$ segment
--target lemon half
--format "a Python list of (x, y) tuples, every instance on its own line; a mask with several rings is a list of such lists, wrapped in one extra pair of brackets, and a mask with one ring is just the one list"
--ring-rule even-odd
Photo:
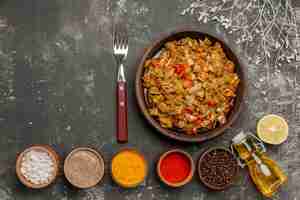
[(271, 144), (280, 144), (284, 142), (287, 139), (288, 135), (288, 125), (285, 119), (277, 115), (272, 114), (264, 116), (262, 119), (260, 119), (257, 125), (257, 134), (260, 139), (265, 142)]

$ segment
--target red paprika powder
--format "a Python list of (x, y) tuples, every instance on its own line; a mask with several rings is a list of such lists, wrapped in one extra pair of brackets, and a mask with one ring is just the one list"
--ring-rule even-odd
[(178, 152), (173, 152), (171, 153), (166, 155), (162, 160), (160, 166), (160, 172), (162, 177), (167, 181), (171, 183), (178, 183), (183, 181), (188, 177), (191, 170), (191, 165), (190, 161), (188, 157), (182, 153)]

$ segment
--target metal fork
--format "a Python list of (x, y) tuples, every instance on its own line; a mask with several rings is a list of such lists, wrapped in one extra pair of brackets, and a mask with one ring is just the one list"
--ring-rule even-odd
[(124, 63), (127, 57), (128, 51), (128, 37), (127, 30), (124, 25), (119, 24), (115, 24), (114, 26), (113, 35), (113, 54), (115, 58), (118, 67), (117, 82), (117, 132), (116, 137), (117, 135), (117, 141), (123, 143), (128, 141), (128, 131), (127, 108), (127, 87), (123, 63)]

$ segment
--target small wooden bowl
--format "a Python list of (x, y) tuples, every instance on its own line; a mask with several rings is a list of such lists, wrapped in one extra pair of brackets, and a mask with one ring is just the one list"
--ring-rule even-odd
[[(99, 183), (102, 179), (104, 175), (105, 167), (104, 160), (100, 153), (97, 151), (91, 148), (83, 147), (79, 147), (70, 152), (66, 158), (64, 162), (64, 173), (67, 180), (74, 186), (81, 189), (84, 189), (93, 187)], [(75, 182), (72, 173), (72, 163), (70, 163), (73, 156), (81, 152), (87, 153), (91, 154), (96, 157), (96, 158), (99, 162), (98, 164), (100, 169), (99, 176), (93, 181), (90, 182), (92, 183), (83, 182), (79, 183), (77, 183), (81, 181), (76, 180)]]
[[(180, 187), (185, 185), (191, 181), (194, 175), (195, 169), (195, 165), (192, 157), (191, 156), (191, 155), (184, 151), (179, 149), (174, 149), (169, 151), (168, 151), (164, 153), (160, 156), (159, 161), (158, 161), (156, 170), (159, 177), (161, 181), (165, 183), (167, 185), (171, 187), (176, 187), (174, 188)], [(176, 183), (174, 183), (170, 182), (163, 177), (160, 170), (161, 164), (164, 158), (170, 154), (173, 153), (179, 153), (187, 157), (190, 162), (191, 169), (189, 174), (186, 178), (186, 179), (180, 182)]]
[[(186, 142), (202, 142), (213, 138), (218, 136), (223, 133), (226, 129), (230, 127), (232, 123), (236, 120), (240, 112), (245, 93), (245, 76), (242, 64), (241, 63), (238, 58), (227, 44), (213, 35), (196, 30), (192, 28), (187, 28), (182, 30), (172, 32), (165, 35), (160, 38), (152, 43), (151, 45), (146, 51), (138, 65), (136, 74), (135, 87), (137, 101), (141, 111), (148, 122), (159, 132), (163, 135), (176, 140)], [(143, 86), (143, 82), (142, 78), (144, 73), (144, 65), (147, 60), (154, 57), (164, 46), (168, 42), (178, 40), (187, 37), (198, 39), (203, 39), (207, 37), (213, 42), (219, 42), (227, 57), (232, 61), (233, 61), (236, 67), (235, 71), (238, 75), (240, 79), (240, 82), (237, 89), (234, 105), (230, 111), (227, 116), (227, 121), (224, 125), (220, 125), (215, 128), (211, 130), (205, 130), (200, 133), (196, 135), (189, 135), (184, 133), (183, 131), (163, 128), (157, 120), (149, 114), (148, 109), (149, 106), (145, 97), (145, 91)]]
[[(59, 168), (59, 157), (58, 155), (50, 146), (46, 145), (34, 145), (26, 149), (20, 154), (17, 156), (16, 165), (16, 173), (19, 180), (26, 186), (30, 188), (37, 189), (44, 188), (48, 186), (55, 181), (56, 178), (58, 174)], [(47, 152), (52, 159), (54, 163), (54, 171), (53, 175), (50, 179), (48, 183), (40, 184), (34, 184), (29, 181), (25, 178), (21, 172), (21, 165), (24, 155), (28, 152), (33, 150)]]
[[(128, 188), (134, 188), (141, 184), (146, 179), (148, 172), (148, 164), (143, 154), (141, 153), (137, 150), (133, 148), (123, 148), (123, 149), (114, 154), (113, 158), (112, 156), (111, 165), (111, 176), (114, 182), (118, 184), (120, 186), (124, 188), (130, 189)], [(112, 162), (115, 157), (120, 153), (125, 152), (123, 151), (128, 151), (133, 152), (137, 154), (141, 157), (144, 162), (145, 166), (145, 175), (143, 179), (139, 182), (135, 184), (129, 185), (124, 184), (117, 179), (114, 175), (112, 171)]]
[[(234, 156), (229, 149), (222, 147), (214, 147), (208, 149), (202, 153), (198, 161), (198, 166), (197, 168), (199, 177), (201, 181), (204, 185), (210, 189), (215, 190), (223, 190), (227, 188), (233, 184), (236, 178), (239, 171), (239, 167), (237, 161), (236, 161)], [(234, 168), (234, 173), (232, 178), (230, 181), (230, 182), (223, 186), (219, 186), (213, 185), (207, 182), (204, 178), (200, 168), (203, 161), (204, 157), (212, 151), (224, 151), (230, 154), (231, 155), (233, 160), (235, 160), (235, 164), (233, 168)]]

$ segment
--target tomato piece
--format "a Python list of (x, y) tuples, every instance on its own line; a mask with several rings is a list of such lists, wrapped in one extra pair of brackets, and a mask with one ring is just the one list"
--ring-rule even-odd
[(184, 80), (183, 82), (183, 86), (186, 88), (191, 88), (193, 85), (193, 81), (189, 80)]
[(184, 68), (179, 66), (176, 66), (175, 69), (175, 73), (180, 76), (182, 76), (184, 73)]
[(189, 66), (186, 64), (176, 64), (175, 66), (174, 64), (175, 72), (175, 73), (181, 77), (185, 74), (185, 69)]
[(191, 107), (187, 107), (183, 109), (184, 114), (185, 113), (192, 114), (193, 113), (193, 109)]
[(158, 60), (152, 60), (151, 63), (155, 68), (160, 67), (160, 61)]
[(189, 75), (185, 74), (183, 75), (183, 79), (188, 80), (192, 80), (192, 79)]
[(213, 100), (208, 100), (207, 105), (210, 107), (215, 107), (217, 104), (217, 102)]

